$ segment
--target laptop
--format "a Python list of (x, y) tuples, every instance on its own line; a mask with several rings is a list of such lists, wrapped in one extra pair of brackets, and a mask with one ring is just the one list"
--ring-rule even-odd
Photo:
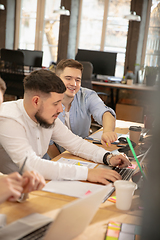
[[(70, 240), (77, 236), (84, 231), (84, 229), (88, 226), (103, 200), (105, 196), (109, 193), (112, 187), (112, 183), (108, 185), (95, 192), (87, 194), (85, 197), (74, 201), (69, 204), (65, 205), (60, 211), (54, 221), (50, 218), (38, 213), (34, 213), (26, 217), (20, 219), (0, 229), (0, 239), (6, 240), (31, 239), (56, 240), (60, 240), (64, 239), (66, 240)], [(43, 235), (44, 237), (40, 236), (38, 231), (45, 229)], [(37, 236), (34, 239), (33, 234)], [(45, 230), (47, 226), (48, 230)]]
[[(118, 167), (110, 167), (103, 164), (102, 166), (101, 164), (96, 168), (104, 168), (111, 169), (117, 171), (121, 176), (123, 181), (124, 180), (130, 180), (132, 178), (133, 180), (133, 176), (139, 171), (139, 168), (138, 163), (135, 169), (127, 168), (122, 168), (122, 169)], [(110, 191), (105, 197), (102, 202), (104, 203), (111, 195), (115, 190), (115, 188), (116, 187), (112, 186)], [(143, 154), (142, 154), (143, 156), (141, 160), (139, 162), (141, 166), (142, 170), (143, 168), (142, 164), (147, 155), (151, 148), (150, 146), (147, 151)], [(112, 153), (117, 153), (117, 150), (113, 150), (115, 151), (112, 151)]]

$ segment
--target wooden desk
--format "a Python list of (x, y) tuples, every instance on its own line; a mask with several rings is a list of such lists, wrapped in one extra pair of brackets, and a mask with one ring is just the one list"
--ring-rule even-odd
[[(61, 207), (62, 207), (69, 202), (61, 200), (48, 197), (36, 196), (37, 195), (31, 193), (28, 201), (21, 203), (12, 203), (6, 202), (2, 204), (1, 203), (0, 213), (2, 213), (7, 215), (7, 224), (11, 223), (12, 222), (28, 215), (35, 212), (46, 215), (47, 216), (53, 218), (55, 218)], [(106, 231), (107, 223), (111, 220), (117, 221), (125, 223), (129, 223), (139, 225), (141, 224), (141, 218), (140, 214), (139, 216), (134, 214), (132, 215), (125, 211), (117, 211), (113, 203), (109, 203), (111, 204), (106, 207), (100, 208), (99, 209), (92, 220), (90, 224), (85, 230), (82, 234), (75, 238), (75, 240), (104, 240), (104, 236)]]
[[(7, 214), (7, 222), (8, 224), (18, 219), (26, 216), (30, 214), (35, 212), (43, 214), (49, 217), (55, 218), (57, 214), (61, 207), (70, 202), (76, 199), (76, 198), (59, 194), (46, 192), (42, 191), (36, 191), (29, 194), (29, 199), (26, 201), (21, 203), (17, 203), (6, 202), (0, 205), (0, 213)], [(101, 204), (99, 209), (90, 224), (85, 230), (82, 234), (75, 238), (75, 240), (104, 240), (104, 235), (106, 231), (107, 224), (109, 220), (113, 220), (125, 223), (129, 223), (141, 225), (141, 216), (142, 212), (139, 208), (140, 204), (139, 192), (136, 190), (133, 198), (132, 205), (129, 211), (121, 211), (117, 209), (114, 203), (107, 201)], [(136, 123), (130, 123), (123, 121), (117, 121), (116, 127), (117, 125), (116, 131), (122, 133), (127, 133), (129, 126)], [(65, 152), (56, 157), (54, 161), (58, 160), (61, 156), (68, 158), (76, 158), (68, 152)], [(112, 146), (111, 149), (116, 148), (116, 146)], [(77, 157), (76, 157), (77, 159), (82, 159)], [(142, 126), (142, 124), (137, 124)]]
[[(115, 111), (116, 104), (118, 103), (119, 97), (119, 90), (122, 89), (131, 90), (142, 91), (147, 93), (149, 92), (153, 92), (157, 89), (156, 86), (147, 86), (143, 84), (136, 84), (130, 85), (118, 83), (111, 83), (99, 81), (92, 81), (92, 85), (99, 86), (101, 86), (106, 87), (111, 89), (111, 101), (112, 107)], [(116, 98), (114, 102), (113, 89), (116, 89)]]

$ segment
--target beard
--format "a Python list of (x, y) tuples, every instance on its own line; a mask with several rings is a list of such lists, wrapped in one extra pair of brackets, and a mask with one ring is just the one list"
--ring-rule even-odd
[(46, 128), (50, 128), (54, 127), (55, 123), (55, 119), (53, 123), (49, 123), (41, 116), (39, 111), (35, 114), (35, 118), (40, 125), (41, 127)]

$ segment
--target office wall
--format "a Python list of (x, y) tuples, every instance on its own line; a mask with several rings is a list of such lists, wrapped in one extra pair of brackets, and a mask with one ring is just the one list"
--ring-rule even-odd
[[(6, 29), (5, 31), (6, 27), (6, 16), (7, 12), (6, 9), (4, 10), (0, 10), (0, 48), (6, 47), (5, 46), (5, 39)], [(1, 5), (2, 3), (6, 8), (7, 4), (7, 0), (0, 0)]]
[(5, 47), (6, 48), (13, 49), (14, 45), (14, 40), (15, 22), (15, 0), (0, 0), (0, 3), (4, 5), (5, 6), (5, 10), (0, 10), (0, 49)]

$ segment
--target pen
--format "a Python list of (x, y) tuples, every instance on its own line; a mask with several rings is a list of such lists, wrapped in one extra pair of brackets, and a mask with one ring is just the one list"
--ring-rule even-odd
[(102, 144), (101, 141), (94, 141), (91, 143), (96, 144)]
[(28, 157), (26, 157), (22, 165), (22, 166), (19, 171), (19, 174), (22, 175), (24, 167)]
[[(94, 144), (101, 144), (102, 145), (101, 141), (96, 141), (98, 140), (91, 142)], [(117, 145), (119, 143), (116, 142), (114, 142), (110, 144), (114, 144)], [(108, 143), (105, 144), (108, 146)]]

